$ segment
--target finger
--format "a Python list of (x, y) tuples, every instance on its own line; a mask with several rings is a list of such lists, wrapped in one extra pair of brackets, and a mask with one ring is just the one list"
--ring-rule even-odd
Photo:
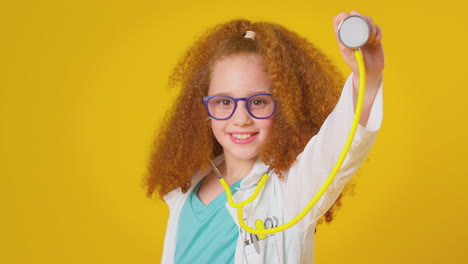
[(342, 12), (334, 17), (333, 20), (333, 25), (334, 27), (336, 40), (338, 41), (338, 45), (343, 55), (347, 57), (352, 56), (354, 52), (354, 50), (345, 46), (341, 41), (339, 36), (338, 35), (338, 30), (341, 23), (345, 19), (351, 15), (345, 12)]
[(349, 56), (349, 52), (347, 47), (342, 44), (339, 38), (338, 34), (338, 30), (339, 26), (343, 20), (350, 16), (348, 13), (344, 12), (342, 12), (334, 17), (333, 20), (334, 29), (335, 35), (336, 38), (340, 49), (346, 56)]
[(359, 12), (355, 10), (353, 10), (349, 13), (352, 15), (355, 15), (363, 17), (363, 15)]
[(337, 35), (338, 29), (339, 26), (342, 21), (349, 16), (349, 14), (345, 12), (343, 12), (337, 15), (333, 18), (333, 22), (335, 35)]
[(374, 46), (378, 46), (377, 45), (381, 44), (382, 35), (382, 31), (380, 27), (376, 25), (376, 36), (374, 41), (372, 45)]
[(362, 17), (365, 19), (369, 26), (370, 32), (369, 38), (367, 44), (372, 45), (373, 45), (376, 37), (377, 31), (376, 25), (374, 23), (371, 17), (367, 16)]

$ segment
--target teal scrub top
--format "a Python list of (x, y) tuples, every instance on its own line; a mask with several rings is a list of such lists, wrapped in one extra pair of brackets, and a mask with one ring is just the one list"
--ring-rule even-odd
[[(233, 220), (226, 207), (227, 200), (225, 192), (223, 192), (206, 206), (197, 195), (198, 189), (203, 180), (201, 180), (189, 195), (182, 208), (179, 219), (176, 241), (175, 260), (175, 264), (192, 263), (234, 263), (235, 251), (239, 234), (239, 229)], [(242, 179), (230, 186), (233, 195), (240, 186)]]

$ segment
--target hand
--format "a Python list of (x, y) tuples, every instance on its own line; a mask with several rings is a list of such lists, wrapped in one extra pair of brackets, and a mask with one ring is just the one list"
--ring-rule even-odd
[(370, 34), (368, 42), (361, 48), (366, 66), (367, 87), (377, 89), (379, 86), (382, 79), (382, 73), (384, 66), (384, 55), (381, 40), (382, 36), (382, 32), (379, 26), (375, 25), (372, 19), (368, 16), (362, 16), (358, 11), (351, 11), (349, 14), (345, 12), (341, 13), (334, 17), (333, 21), (335, 34), (337, 38), (339, 47), (342, 55), (345, 61), (349, 66), (353, 73), (353, 82), (356, 88), (358, 87), (359, 81), (359, 72), (357, 62), (354, 54), (354, 50), (345, 46), (339, 41), (338, 34), (338, 26), (344, 19), (351, 15), (357, 15), (363, 17), (368, 23), (370, 27)]

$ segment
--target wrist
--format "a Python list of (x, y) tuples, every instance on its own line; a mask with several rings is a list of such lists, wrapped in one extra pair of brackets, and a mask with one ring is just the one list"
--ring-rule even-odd
[[(380, 85), (382, 81), (383, 77), (383, 75), (381, 71), (380, 73), (376, 74), (371, 74), (367, 73), (366, 76), (366, 88), (373, 88), (377, 89)], [(359, 73), (357, 73), (353, 72), (353, 85), (355, 89), (359, 89), (360, 77)]]

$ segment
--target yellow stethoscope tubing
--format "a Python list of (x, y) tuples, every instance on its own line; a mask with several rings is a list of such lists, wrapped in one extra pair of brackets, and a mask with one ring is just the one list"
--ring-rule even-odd
[(268, 178), (268, 172), (264, 173), (253, 193), (250, 197), (242, 202), (234, 202), (230, 188), (230, 187), (224, 178), (220, 177), (220, 181), (225, 191), (229, 205), (237, 209), (238, 221), (239, 225), (246, 231), (253, 234), (262, 235), (266, 235), (281, 232), (291, 227), (296, 224), (305, 217), (305, 216), (323, 195), (335, 178), (345, 159), (350, 148), (359, 123), (363, 105), (366, 80), (364, 59), (360, 49), (356, 49), (354, 53), (357, 61), (360, 75), (359, 78), (359, 89), (357, 102), (355, 111), (355, 115), (352, 124), (351, 129), (344, 147), (335, 165), (326, 181), (312, 199), (298, 215), (285, 224), (280, 226), (268, 229), (264, 229), (260, 226), (256, 226), (260, 229), (250, 228), (243, 220), (243, 207), (253, 201), (258, 195), (262, 189)]

